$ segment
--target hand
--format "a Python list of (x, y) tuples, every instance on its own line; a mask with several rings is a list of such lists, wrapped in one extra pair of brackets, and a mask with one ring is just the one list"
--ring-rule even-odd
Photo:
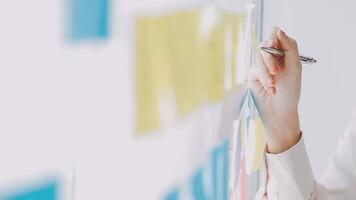
[(249, 84), (251, 88), (257, 104), (261, 113), (262, 120), (266, 130), (267, 145), (269, 153), (279, 153), (287, 150), (298, 142), (300, 138), (300, 132), (298, 111), (298, 107), (301, 90), (301, 83), (302, 67), (299, 58), (297, 43), (278, 28), (275, 28), (269, 41), (261, 46), (274, 47), (283, 50), (285, 53), (284, 57), (278, 57), (262, 51), (258, 51), (256, 57), (256, 62), (257, 66), (254, 66), (249, 80)]

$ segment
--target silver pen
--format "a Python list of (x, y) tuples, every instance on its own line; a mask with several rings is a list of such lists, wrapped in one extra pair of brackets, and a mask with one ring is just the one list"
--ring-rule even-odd
[[(261, 49), (262, 50), (276, 56), (284, 56), (284, 52), (281, 50), (275, 48), (269, 47), (260, 47)], [(301, 62), (305, 63), (306, 64), (312, 64), (317, 62), (317, 60), (316, 59), (312, 57), (304, 56), (300, 55), (299, 57)]]

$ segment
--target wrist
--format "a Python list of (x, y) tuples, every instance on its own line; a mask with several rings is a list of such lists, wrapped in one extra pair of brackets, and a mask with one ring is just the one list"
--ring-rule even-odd
[(299, 115), (297, 110), (273, 115), (265, 125), (268, 151), (271, 153), (280, 153), (285, 151), (289, 149), (293, 146), (298, 142), (300, 138), (300, 134)]

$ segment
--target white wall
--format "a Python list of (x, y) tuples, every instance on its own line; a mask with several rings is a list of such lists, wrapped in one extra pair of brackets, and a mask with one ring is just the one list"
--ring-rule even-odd
[(351, 0), (337, 0), (339, 1), (323, 0), (264, 0), (264, 37), (268, 36), (268, 32), (272, 26), (279, 26), (298, 41), (300, 51), (302, 54), (314, 56), (318, 59), (318, 63), (311, 66), (304, 66), (303, 75), (303, 84), (300, 111), (301, 126), (304, 134), (313, 169), (317, 179), (321, 176), (323, 172), (326, 168), (329, 157), (339, 138), (345, 129), (351, 116), (354, 105), (356, 101), (356, 67), (354, 61), (356, 54), (355, 43), (356, 45), (356, 29), (355, 22), (356, 14), (354, 10), (356, 2)]

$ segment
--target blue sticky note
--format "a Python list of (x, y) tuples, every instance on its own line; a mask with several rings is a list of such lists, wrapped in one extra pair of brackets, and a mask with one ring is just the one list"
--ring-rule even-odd
[(218, 148), (214, 148), (211, 153), (211, 160), (210, 158), (211, 166), (212, 184), (212, 189), (213, 189), (212, 193), (213, 199), (219, 200), (218, 199), (218, 164), (219, 150)]
[(199, 169), (193, 176), (191, 180), (191, 190), (192, 196), (194, 200), (207, 200), (207, 195), (205, 192), (204, 185), (203, 174), (203, 170), (201, 169)]
[(228, 148), (229, 144), (227, 139), (226, 139), (218, 146), (212, 150), (211, 155), (211, 161), (210, 159), (211, 164), (213, 189), (213, 199), (216, 200), (227, 200), (228, 198)]
[(69, 8), (70, 11), (69, 20), (70, 27), (69, 25), (70, 38), (73, 40), (103, 39), (108, 37), (109, 31), (109, 0), (70, 0)]
[(12, 193), (1, 198), (1, 200), (58, 200), (58, 183), (54, 181), (50, 181), (52, 182), (49, 182), (37, 185), (38, 184), (20, 190), (16, 192), (12, 192)]
[(221, 157), (222, 157), (220, 162), (222, 162), (222, 173), (221, 171), (222, 177), (222, 199), (224, 200), (228, 200), (228, 168), (229, 164), (228, 159), (228, 151), (229, 145), (228, 140), (224, 140), (220, 148), (221, 153)]
[(176, 188), (166, 194), (164, 198), (162, 199), (165, 200), (179, 200), (180, 194), (179, 190), (180, 189)]

